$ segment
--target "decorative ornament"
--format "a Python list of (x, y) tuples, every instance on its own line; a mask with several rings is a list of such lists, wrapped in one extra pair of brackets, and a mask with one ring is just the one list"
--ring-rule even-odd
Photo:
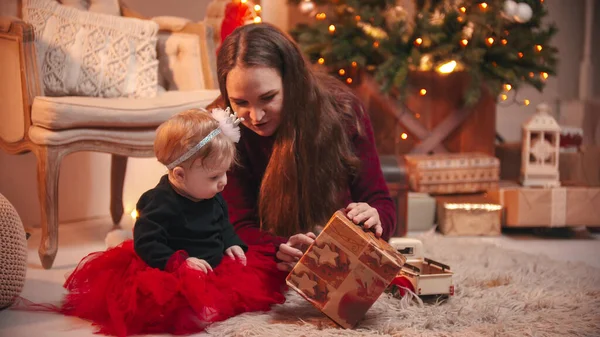
[(224, 17), (221, 26), (221, 42), (238, 27), (248, 24), (261, 22), (261, 18), (258, 14), (260, 7), (256, 10), (254, 5), (249, 1), (232, 1), (226, 5)]
[(533, 13), (532, 8), (526, 3), (519, 3), (517, 7), (517, 11), (515, 15), (513, 16), (515, 20), (516, 21), (520, 23), (524, 23), (529, 21), (532, 17)]
[(311, 0), (303, 0), (299, 5), (299, 10), (304, 14), (309, 14), (315, 10), (315, 3)]
[(506, 0), (504, 4), (504, 12), (507, 17), (512, 18), (517, 14), (517, 9), (518, 5), (515, 1), (511, 0)]
[(362, 22), (360, 22), (356, 25), (359, 27), (368, 35), (373, 38), (377, 40), (381, 40), (389, 38), (388, 37), (388, 35), (386, 31), (378, 27), (376, 27), (368, 23)]

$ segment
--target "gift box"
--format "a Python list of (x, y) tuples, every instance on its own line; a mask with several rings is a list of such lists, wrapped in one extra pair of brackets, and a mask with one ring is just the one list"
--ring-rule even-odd
[(502, 205), (505, 209), (504, 226), (511, 227), (554, 227), (577, 226), (596, 226), (600, 224), (600, 188), (578, 187), (541, 188), (510, 187), (487, 193), (488, 197)]
[(570, 185), (586, 186), (591, 187), (600, 187), (600, 147), (596, 146), (581, 146), (577, 152), (567, 153), (561, 153), (559, 159), (559, 167), (560, 179), (562, 183)]
[(410, 192), (408, 193), (407, 222), (408, 231), (426, 231), (434, 227), (436, 207), (436, 199), (426, 193)]
[(287, 277), (285, 283), (339, 325), (345, 328), (352, 328), (362, 319), (368, 310), (399, 272), (406, 260), (404, 256), (391, 247), (387, 242), (364, 230), (348, 219), (343, 211), (338, 211), (333, 216)]
[(462, 195), (456, 196), (437, 197), (437, 221), (440, 232), (446, 235), (465, 236), (493, 236), (501, 234), (502, 211), (502, 206), (483, 195)]
[(446, 154), (420, 155), (405, 155), (408, 168), (409, 179), (409, 183), (412, 190), (418, 192), (434, 194), (444, 194), (471, 193), (485, 191), (491, 189), (496, 189), (499, 178), (499, 170), (500, 164), (498, 159), (492, 156), (479, 153), (450, 153)]

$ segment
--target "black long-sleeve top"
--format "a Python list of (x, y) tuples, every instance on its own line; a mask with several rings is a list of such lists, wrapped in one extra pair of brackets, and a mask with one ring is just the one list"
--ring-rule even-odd
[(134, 247), (136, 252), (149, 266), (164, 270), (171, 256), (178, 250), (185, 250), (189, 256), (205, 260), (214, 268), (220, 263), (227, 248), (237, 245), (246, 251), (248, 246), (239, 238), (229, 220), (227, 206), (222, 196), (218, 193), (214, 198), (198, 201), (193, 201), (177, 193), (168, 181), (168, 176), (164, 175), (156, 187), (144, 193), (140, 198), (136, 206), (140, 216), (134, 224)]

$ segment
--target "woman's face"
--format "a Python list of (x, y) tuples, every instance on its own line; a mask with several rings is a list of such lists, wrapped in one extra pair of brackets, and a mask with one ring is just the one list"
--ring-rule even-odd
[(243, 124), (252, 131), (261, 136), (270, 136), (274, 134), (280, 125), (283, 100), (283, 90), (282, 79), (278, 72), (272, 68), (260, 66), (250, 67), (243, 67), (237, 66), (229, 72), (226, 78), (226, 88), (229, 98), (231, 106), (238, 116), (244, 118)]

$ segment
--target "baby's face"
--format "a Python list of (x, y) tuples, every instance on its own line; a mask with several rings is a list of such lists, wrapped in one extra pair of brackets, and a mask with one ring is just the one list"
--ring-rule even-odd
[(186, 170), (183, 189), (184, 188), (186, 193), (191, 197), (199, 200), (212, 198), (223, 190), (227, 183), (227, 178), (226, 173), (232, 163), (228, 161), (210, 168), (206, 168), (196, 163)]

